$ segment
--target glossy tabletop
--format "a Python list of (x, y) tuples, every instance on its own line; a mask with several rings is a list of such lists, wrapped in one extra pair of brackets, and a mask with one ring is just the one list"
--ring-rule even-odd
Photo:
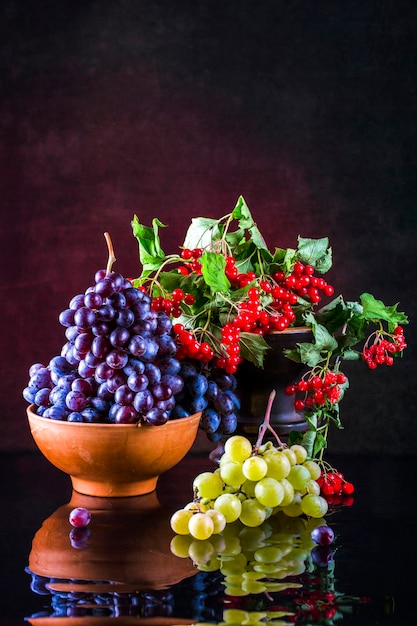
[[(218, 571), (200, 571), (190, 558), (181, 558), (171, 553), (170, 544), (173, 534), (168, 524), (171, 513), (192, 499), (192, 480), (201, 471), (214, 468), (206, 453), (192, 450), (177, 466), (160, 477), (156, 492), (147, 496), (112, 500), (87, 498), (73, 492), (69, 477), (50, 465), (38, 452), (15, 455), (0, 455), (1, 503), (1, 592), (0, 623), (10, 626), (27, 624), (72, 626), (97, 625), (221, 623), (230, 608), (237, 609), (240, 623), (266, 623), (265, 610), (272, 624), (417, 626), (415, 597), (417, 551), (415, 538), (416, 530), (415, 478), (417, 466), (416, 458), (374, 458), (353, 456), (327, 459), (355, 484), (354, 498), (350, 505), (332, 505), (326, 519), (336, 535), (328, 564), (319, 566), (311, 560), (302, 575), (290, 577), (291, 588), (242, 596), (227, 595), (222, 574)], [(68, 511), (77, 504), (92, 508), (93, 515), (88, 536), (69, 540)]]

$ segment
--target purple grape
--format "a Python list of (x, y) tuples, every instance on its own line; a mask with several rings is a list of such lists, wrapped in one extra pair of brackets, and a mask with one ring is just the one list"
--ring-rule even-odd
[(114, 286), (115, 291), (119, 291), (124, 288), (125, 284), (125, 278), (119, 273), (112, 271), (107, 276), (107, 278), (111, 280)]
[(164, 401), (169, 399), (173, 395), (172, 390), (167, 384), (160, 382), (162, 383), (156, 383), (149, 388), (153, 396), (156, 401)]
[(128, 353), (120, 348), (117, 348), (108, 353), (106, 357), (106, 363), (111, 367), (115, 369), (122, 369), (126, 364), (128, 360)]
[(83, 306), (84, 306), (84, 294), (78, 294), (72, 298), (69, 304), (69, 308), (73, 309), (74, 311), (77, 310)]
[(133, 405), (135, 409), (136, 409), (138, 413), (143, 414), (147, 413), (154, 405), (154, 400), (152, 395), (148, 388), (144, 390), (137, 392), (133, 401)]
[(221, 418), (218, 412), (211, 408), (207, 408), (202, 412), (201, 421), (201, 426), (203, 430), (207, 433), (213, 433), (217, 431), (221, 423)]
[(178, 375), (174, 374), (164, 374), (161, 379), (161, 383), (168, 385), (171, 389), (173, 394), (176, 395), (181, 392), (184, 386), (184, 382), (182, 378)]
[(86, 379), (82, 378), (76, 378), (72, 381), (71, 386), (71, 390), (73, 391), (77, 391), (81, 392), (86, 396), (88, 396), (92, 394), (92, 386), (90, 381)]
[(117, 348), (121, 348), (125, 346), (128, 342), (130, 338), (130, 333), (128, 329), (123, 327), (118, 327), (111, 331), (109, 338), (109, 341), (112, 346)]
[(122, 293), (118, 292), (114, 292), (106, 298), (106, 304), (110, 304), (114, 309), (124, 309), (125, 306), (126, 308), (126, 299), (124, 295)]
[(114, 284), (110, 278), (106, 277), (96, 283), (95, 290), (102, 298), (108, 298), (110, 295), (114, 293)]
[(75, 313), (74, 318), (74, 322), (77, 327), (83, 329), (87, 329), (91, 328), (94, 324), (96, 320), (96, 313), (90, 308), (85, 306), (78, 309)]
[(96, 312), (96, 319), (99, 321), (109, 322), (114, 319), (115, 313), (115, 309), (109, 304), (104, 304), (98, 308)]
[(70, 542), (72, 547), (76, 549), (83, 549), (88, 547), (91, 532), (90, 528), (84, 527), (80, 527), (78, 528), (72, 528), (69, 534)]
[(66, 327), (70, 327), (74, 324), (74, 320), (75, 312), (73, 309), (69, 308), (60, 313), (59, 318), (59, 322), (62, 326)]
[(317, 545), (312, 549), (311, 554), (314, 562), (320, 567), (327, 568), (329, 564), (333, 563), (334, 557), (334, 552), (330, 546), (321, 545)]
[(121, 424), (125, 424), (134, 423), (138, 420), (139, 416), (135, 408), (131, 405), (124, 405), (119, 407), (115, 415), (115, 423)]
[(131, 327), (135, 320), (134, 314), (129, 308), (125, 308), (116, 312), (115, 319), (115, 323), (122, 327), (127, 328)]
[(74, 527), (84, 527), (88, 526), (91, 520), (91, 513), (87, 508), (83, 507), (76, 507), (70, 511), (69, 516), (69, 520), (70, 524)]
[(158, 366), (153, 363), (146, 363), (145, 366), (144, 372), (149, 380), (149, 384), (151, 385), (155, 385), (155, 384), (160, 382), (162, 377), (161, 372)]
[(115, 391), (114, 398), (115, 402), (123, 406), (130, 405), (133, 401), (135, 395), (133, 391), (129, 388), (127, 384), (123, 384)]
[(137, 372), (133, 372), (128, 376), (127, 383), (128, 387), (135, 393), (145, 390), (148, 386), (149, 380), (145, 374), (141, 374)]
[(137, 334), (132, 336), (127, 347), (130, 353), (136, 356), (140, 356), (145, 353), (146, 347), (146, 340), (141, 334)]
[(334, 534), (333, 530), (329, 527), (325, 525), (321, 525), (314, 528), (311, 532), (311, 537), (313, 541), (317, 544), (321, 546), (327, 546), (334, 542)]
[(157, 407), (154, 407), (148, 411), (144, 416), (147, 423), (157, 426), (165, 424), (168, 421), (169, 417), (167, 412)]
[(127, 377), (124, 373), (124, 372), (117, 370), (113, 375), (112, 377), (108, 379), (106, 384), (108, 389), (113, 393), (115, 393), (118, 388), (119, 387), (127, 382)]
[(83, 417), (81, 413), (74, 411), (73, 411), (68, 415), (67, 420), (69, 422), (83, 422)]
[(70, 391), (66, 396), (65, 400), (67, 406), (70, 411), (75, 411), (80, 412), (86, 407), (87, 403), (87, 399), (85, 395), (80, 391)]
[(92, 345), (93, 339), (94, 341), (94, 336), (88, 332), (83, 332), (78, 334), (74, 341), (74, 345), (77, 350), (83, 354), (87, 353), (90, 349)]
[(40, 406), (48, 406), (50, 403), (50, 391), (52, 391), (48, 388), (44, 388), (37, 391), (35, 396), (33, 398), (32, 402), (37, 405)]
[(111, 347), (109, 339), (105, 336), (97, 336), (92, 340), (91, 347), (91, 351), (94, 356), (98, 358), (103, 359), (110, 351)]
[(97, 283), (101, 281), (105, 278), (107, 273), (106, 269), (99, 269), (95, 274), (94, 279), (95, 283)]
[(110, 332), (110, 328), (107, 322), (102, 321), (98, 321), (91, 327), (91, 331), (94, 336), (101, 336), (106, 335)]
[(86, 306), (92, 309), (97, 309), (103, 304), (103, 300), (100, 294), (96, 293), (98, 292), (91, 291), (85, 295), (84, 300), (85, 306)]

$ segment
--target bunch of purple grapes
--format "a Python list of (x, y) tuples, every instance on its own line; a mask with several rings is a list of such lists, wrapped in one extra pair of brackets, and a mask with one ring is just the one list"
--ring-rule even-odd
[(142, 419), (153, 425), (161, 425), (167, 421), (175, 404), (175, 395), (183, 388), (184, 382), (178, 374), (170, 373), (165, 366), (166, 360), (175, 355), (177, 349), (172, 330), (172, 323), (166, 313), (152, 311), (150, 297), (144, 292), (133, 287), (131, 283), (120, 274), (113, 272), (106, 275), (105, 269), (96, 273), (94, 286), (88, 288), (84, 294), (76, 295), (70, 302), (68, 308), (59, 314), (59, 321), (65, 328), (66, 341), (59, 356), (53, 357), (47, 366), (39, 363), (32, 365), (29, 371), (29, 382), (23, 393), (25, 399), (36, 406), (37, 413), (51, 419), (84, 422), (136, 423)]
[(237, 385), (237, 381), (234, 375), (228, 374), (223, 370), (217, 367), (210, 369), (204, 368), (199, 361), (182, 361), (179, 373), (184, 381), (184, 387), (176, 396), (176, 405), (173, 410), (173, 416), (179, 417), (201, 411), (200, 427), (205, 431), (209, 441), (218, 441), (225, 435), (231, 435), (237, 428), (237, 417), (236, 413), (240, 407), (240, 401), (234, 391)]
[(165, 312), (153, 310), (151, 298), (143, 291), (132, 286), (131, 282), (118, 273), (99, 270), (95, 276), (95, 284), (72, 298), (67, 309), (60, 313), (59, 320), (65, 331), (66, 341), (59, 355), (52, 358), (47, 365), (36, 363), (30, 367), (28, 385), (23, 392), (24, 399), (35, 406), (37, 414), (54, 420), (95, 423), (136, 423), (143, 420), (153, 425), (162, 425), (170, 419), (176, 419), (202, 411), (201, 426), (210, 440), (216, 441), (224, 434), (231, 434), (236, 428), (236, 411), (238, 400), (233, 391), (236, 386), (236, 378), (218, 369), (200, 371), (197, 364), (176, 359), (177, 346), (171, 320)]

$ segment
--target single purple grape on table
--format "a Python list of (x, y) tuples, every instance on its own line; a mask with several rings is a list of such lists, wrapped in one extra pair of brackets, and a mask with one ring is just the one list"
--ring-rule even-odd
[(91, 513), (87, 508), (83, 507), (76, 507), (70, 511), (69, 516), (69, 520), (70, 524), (74, 527), (83, 527), (88, 526), (91, 520)]
[(311, 537), (313, 541), (317, 544), (321, 546), (327, 546), (333, 543), (334, 539), (334, 532), (329, 526), (325, 525), (321, 525), (314, 528), (311, 532)]

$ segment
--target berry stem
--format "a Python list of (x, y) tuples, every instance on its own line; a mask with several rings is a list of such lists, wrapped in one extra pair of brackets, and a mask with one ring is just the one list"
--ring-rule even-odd
[(260, 425), (259, 430), (258, 438), (255, 445), (255, 450), (257, 450), (262, 443), (265, 434), (268, 429), (272, 434), (273, 434), (277, 441), (280, 447), (284, 447), (284, 445), (275, 431), (270, 424), (270, 418), (272, 406), (276, 395), (276, 391), (272, 390), (269, 396), (264, 420), (262, 424)]
[(116, 256), (115, 258), (114, 250), (110, 235), (108, 232), (105, 232), (104, 235), (107, 245), (108, 249), (108, 260), (106, 270), (106, 275), (110, 273), (114, 262), (116, 261)]

